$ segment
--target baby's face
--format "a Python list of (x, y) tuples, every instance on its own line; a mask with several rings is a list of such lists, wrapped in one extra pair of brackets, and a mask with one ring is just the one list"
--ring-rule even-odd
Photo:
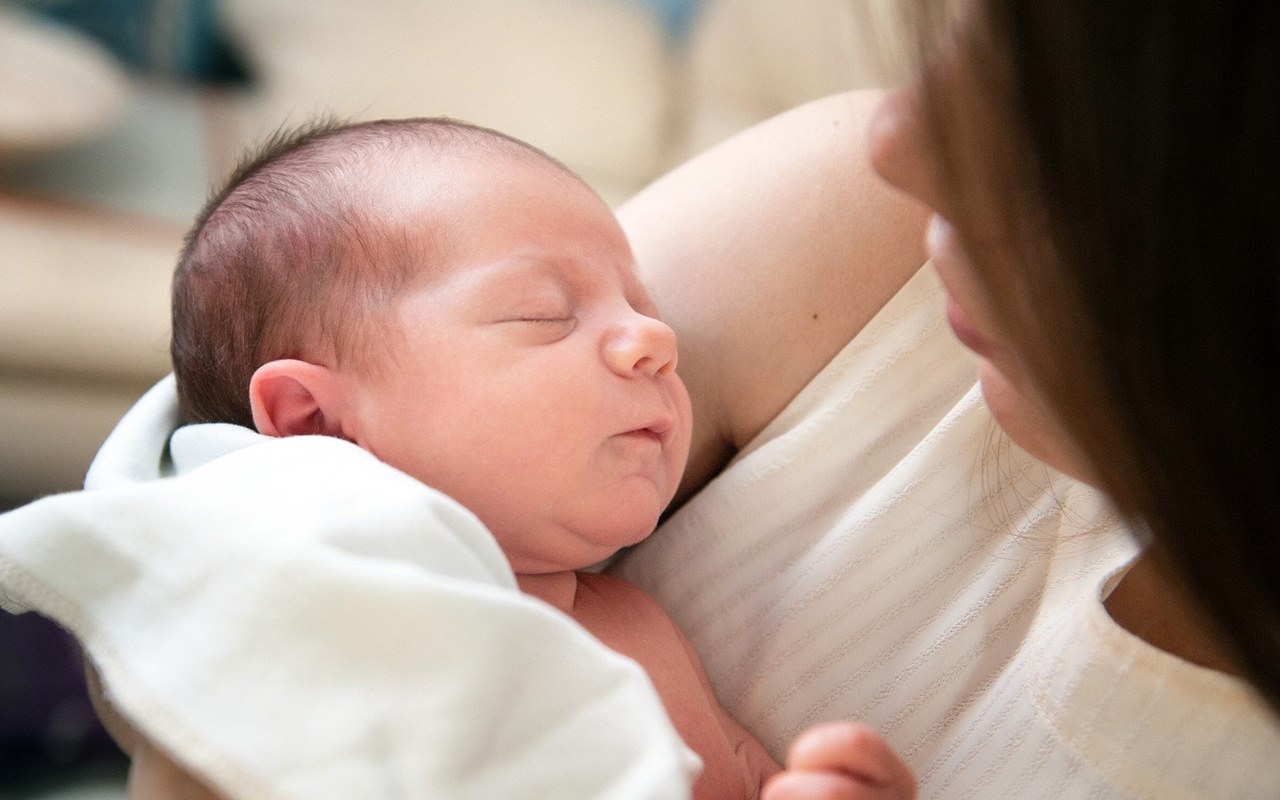
[(364, 387), (357, 442), (385, 461), (456, 498), (491, 528), (518, 573), (529, 574), (581, 568), (647, 536), (676, 490), (689, 452), (691, 413), (688, 395), (676, 372), (676, 340), (635, 275), (631, 251), (609, 208), (579, 182), (545, 165), (499, 160), (487, 165), (459, 165), (445, 201), (451, 221), (442, 247), (450, 266), (407, 290), (393, 309), (396, 334), (388, 340), (388, 361)]

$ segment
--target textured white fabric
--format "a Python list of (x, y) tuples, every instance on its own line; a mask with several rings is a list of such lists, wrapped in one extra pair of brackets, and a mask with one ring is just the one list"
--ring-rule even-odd
[(95, 461), (86, 491), (54, 496), (0, 517), (0, 600), (8, 610), (33, 609), (53, 618), (75, 633), (104, 678), (109, 697), (136, 725), (230, 798), (546, 798), (686, 798), (698, 761), (680, 741), (643, 669), (597, 642), (569, 618), (518, 591), (508, 564), (487, 530), (463, 507), (346, 442), (322, 437), (269, 439), (235, 425), (184, 427), (165, 445), (176, 417), (173, 383), (166, 378), (127, 415)]
[(835, 718), (862, 719), (881, 729), (917, 772), (923, 798), (1280, 798), (1280, 729), (1244, 684), (1155, 650), (1116, 626), (1101, 605), (1106, 580), (1135, 556), (1137, 547), (1096, 493), (1042, 466), (999, 436), (975, 382), (975, 365), (941, 320), (942, 298), (931, 269), (923, 270), (722, 474), (615, 567), (666, 606), (696, 646), (726, 707), (779, 758), (793, 737), (812, 723)]

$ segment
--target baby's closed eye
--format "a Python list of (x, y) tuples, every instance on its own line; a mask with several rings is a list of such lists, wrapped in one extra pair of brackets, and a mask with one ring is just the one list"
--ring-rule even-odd
[(577, 316), (562, 312), (522, 312), (498, 320), (503, 327), (510, 328), (518, 338), (538, 343), (550, 343), (565, 338), (573, 331), (577, 323)]
[(574, 317), (569, 315), (557, 314), (522, 314), (502, 321), (508, 322), (554, 324), (566, 324), (574, 321)]

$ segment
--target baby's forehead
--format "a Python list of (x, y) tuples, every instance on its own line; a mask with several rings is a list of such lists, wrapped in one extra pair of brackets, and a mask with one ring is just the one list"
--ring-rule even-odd
[(472, 146), (460, 146), (446, 151), (406, 148), (379, 165), (365, 192), (370, 210), (383, 219), (403, 223), (413, 235), (427, 229), (466, 237), (478, 229), (494, 226), (514, 226), (519, 220), (496, 212), (517, 198), (545, 206), (551, 201), (568, 197), (589, 198), (595, 203), (578, 205), (577, 222), (591, 229), (621, 230), (610, 209), (583, 180), (550, 159), (530, 151), (492, 151)]
[(365, 241), (354, 242), (366, 250), (375, 250), (379, 256), (407, 259), (411, 282), (418, 285), (501, 260), (510, 262), (517, 275), (535, 280), (540, 258), (563, 262), (574, 248), (594, 251), (575, 259), (585, 262), (630, 262), (630, 249), (612, 211), (580, 178), (539, 153), (505, 148), (494, 150), (464, 145), (450, 148), (402, 146), (366, 173), (360, 202)]
[(462, 139), (447, 142), (431, 141), (411, 141), (395, 143), (384, 151), (384, 156), (366, 165), (401, 179), (403, 183), (424, 186), (446, 186), (461, 180), (492, 181), (500, 176), (518, 174), (521, 182), (561, 182), (567, 180), (579, 182), (578, 177), (550, 158), (534, 150), (503, 140), (481, 140)]
[(472, 226), (501, 224), (503, 220), (480, 217), (466, 212), (489, 202), (516, 187), (524, 193), (547, 195), (572, 190), (591, 191), (578, 178), (552, 162), (533, 153), (495, 152), (468, 144), (448, 148), (405, 146), (369, 167), (363, 176), (353, 176), (363, 186), (356, 194), (370, 215), (385, 222), (401, 222), (415, 232), (414, 223), (424, 223), (437, 232), (447, 230), (466, 232)]

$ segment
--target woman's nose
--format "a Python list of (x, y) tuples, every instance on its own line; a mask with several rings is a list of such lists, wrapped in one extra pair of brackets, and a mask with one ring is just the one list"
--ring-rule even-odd
[(932, 150), (929, 146), (919, 85), (913, 82), (888, 93), (877, 108), (869, 126), (868, 141), (871, 162), (876, 172), (890, 184), (936, 210), (939, 200), (936, 184)]
[(674, 371), (677, 363), (677, 345), (675, 332), (660, 320), (632, 311), (626, 319), (613, 326), (608, 334), (604, 345), (605, 359), (611, 369), (624, 377), (639, 375), (652, 376)]

